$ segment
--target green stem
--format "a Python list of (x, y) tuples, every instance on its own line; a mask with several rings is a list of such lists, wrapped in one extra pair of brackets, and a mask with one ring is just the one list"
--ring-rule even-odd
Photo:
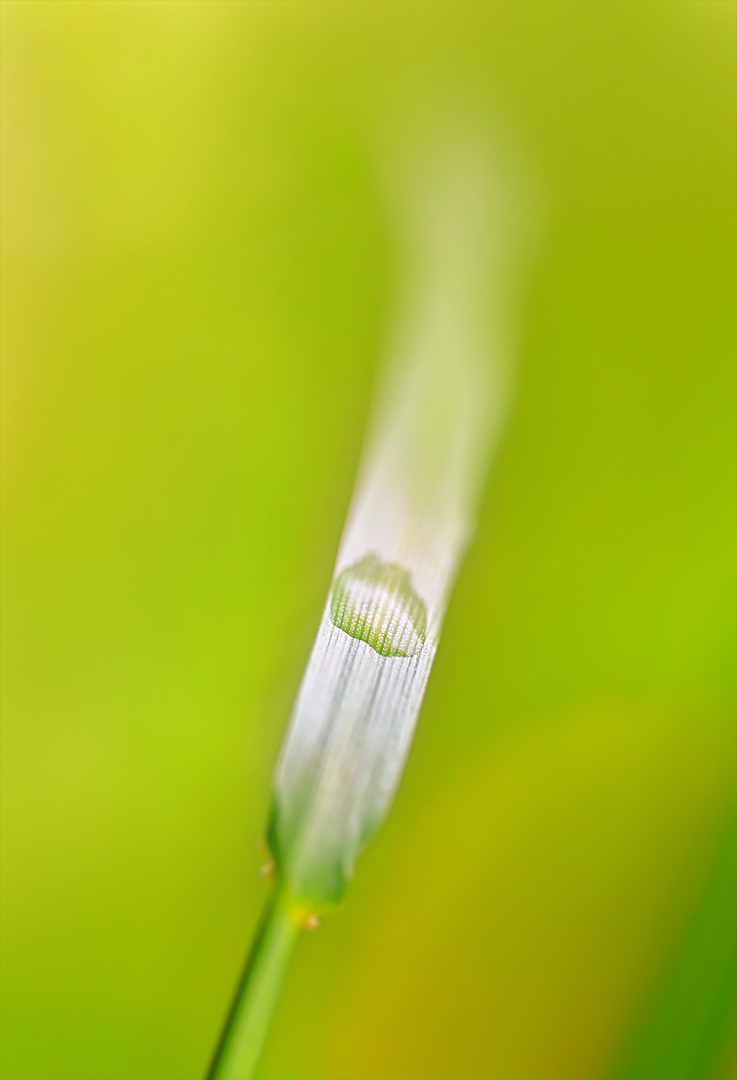
[(266, 907), (220, 1040), (207, 1076), (207, 1080), (252, 1080), (264, 1044), (283, 978), (300, 926), (299, 914), (294, 901), (284, 886), (278, 884)]

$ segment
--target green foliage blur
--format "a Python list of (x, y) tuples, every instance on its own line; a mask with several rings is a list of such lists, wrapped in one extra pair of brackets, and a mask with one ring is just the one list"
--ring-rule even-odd
[[(735, 5), (731, 0), (312, 2), (2, 0), (2, 480), (2, 1077), (6, 1080), (193, 1080), (203, 1075), (268, 888), (258, 873), (271, 770), (324, 600), (355, 470), (375, 371), (392, 315), (397, 265), (376, 168), (382, 132), (396, 114), (421, 116), (458, 91), (494, 116), (533, 170), (540, 195), (540, 239), (517, 319), (515, 405), (489, 482), (479, 531), (457, 584), (405, 778), (390, 819), (362, 859), (343, 908), (298, 944), (260, 1071), (262, 1080), (636, 1080), (737, 1076), (733, 980), (714, 981), (735, 882), (714, 868), (737, 793), (735, 714)], [(684, 985), (705, 1015), (703, 1054), (682, 1050)], [(731, 881), (712, 904), (709, 881)]]

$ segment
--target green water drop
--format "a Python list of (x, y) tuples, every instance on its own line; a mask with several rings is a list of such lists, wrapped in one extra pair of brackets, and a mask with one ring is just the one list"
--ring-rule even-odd
[(333, 624), (353, 637), (365, 642), (383, 656), (412, 656), (420, 651), (425, 641), (427, 625), (426, 605), (413, 589), (410, 573), (398, 564), (383, 561), (374, 554), (369, 554), (357, 563), (343, 570), (336, 579), (331, 598), (330, 613)]

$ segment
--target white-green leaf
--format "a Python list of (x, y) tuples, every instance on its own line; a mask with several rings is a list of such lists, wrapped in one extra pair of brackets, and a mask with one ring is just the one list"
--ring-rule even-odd
[(428, 148), (402, 169), (395, 169), (391, 192), (405, 270), (404, 294), (336, 564), (333, 583), (277, 767), (270, 839), (279, 867), (292, 893), (318, 904), (338, 900), (353, 870), (356, 857), (386, 814), (407, 755), (436, 649), (449, 593), (474, 524), (480, 487), (499, 433), (508, 394), (506, 346), (515, 246), (516, 206), (486, 145), (473, 133), (458, 131)]

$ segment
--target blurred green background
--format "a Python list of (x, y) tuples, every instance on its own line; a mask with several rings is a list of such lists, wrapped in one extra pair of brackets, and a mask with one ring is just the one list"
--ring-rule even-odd
[[(641, 1080), (737, 1076), (732, 976), (716, 974), (715, 955), (727, 962), (735, 885), (713, 868), (737, 795), (735, 712), (735, 5), (731, 2), (200, 2), (2, 2), (3, 573), (2, 1070), (3, 1080), (187, 1080), (203, 1075), (267, 890), (257, 871), (271, 769), (326, 592), (360, 447), (374, 371), (392, 314), (395, 254), (377, 179), (376, 148), (391, 117), (424, 113), (459, 89), (513, 133), (536, 175), (544, 225), (518, 318), (516, 403), (487, 489), (480, 528), (455, 592), (406, 775), (391, 818), (362, 860), (344, 907), (298, 945), (259, 1074), (265, 1080), (602, 1080), (630, 1067)], [(695, 1050), (683, 1049), (684, 1018), (703, 1016)]]

